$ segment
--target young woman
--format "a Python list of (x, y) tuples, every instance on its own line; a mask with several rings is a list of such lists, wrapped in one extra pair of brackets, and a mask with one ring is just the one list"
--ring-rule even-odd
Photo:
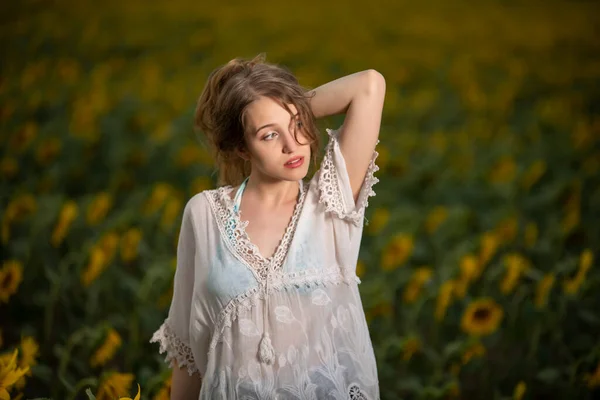
[[(386, 85), (382, 75), (373, 69), (352, 74), (327, 83), (313, 90), (303, 89), (287, 68), (267, 63), (262, 54), (250, 60), (234, 59), (211, 73), (196, 110), (196, 123), (212, 145), (220, 174), (218, 188), (195, 194), (185, 206), (179, 239), (173, 297), (168, 316), (152, 338), (173, 368), (171, 399), (379, 399), (376, 362), (358, 288), (356, 268), (363, 227), (364, 212), (374, 191), (378, 137)], [(304, 181), (311, 159), (316, 167), (319, 141), (315, 118), (345, 113), (344, 124), (337, 130), (326, 129), (329, 137), (322, 163), (309, 181)]]

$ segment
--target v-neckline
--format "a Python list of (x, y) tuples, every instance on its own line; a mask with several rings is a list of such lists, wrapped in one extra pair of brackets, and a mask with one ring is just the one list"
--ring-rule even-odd
[[(226, 217), (225, 226), (232, 230), (234, 238), (237, 237), (232, 244), (238, 253), (253, 267), (257, 269), (257, 273), (262, 276), (267, 273), (263, 268), (279, 261), (283, 262), (286, 253), (290, 246), (297, 223), (298, 217), (306, 196), (307, 185), (302, 181), (299, 194), (294, 209), (292, 216), (275, 250), (271, 256), (267, 257), (263, 256), (258, 247), (251, 241), (246, 229), (249, 221), (243, 221), (240, 217), (241, 213), (236, 212), (234, 206), (236, 205), (230, 195), (235, 189), (232, 185), (222, 186), (222, 197), (227, 210)], [(254, 265), (253, 261), (258, 261), (259, 265)], [(278, 268), (277, 264), (272, 268)]]

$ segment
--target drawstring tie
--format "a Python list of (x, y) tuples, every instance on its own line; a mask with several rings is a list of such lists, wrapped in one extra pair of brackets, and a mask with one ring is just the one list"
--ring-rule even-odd
[(268, 334), (267, 327), (268, 306), (269, 298), (269, 272), (267, 276), (265, 288), (265, 297), (263, 305), (263, 334), (259, 346), (258, 357), (261, 362), (268, 364), (272, 364), (275, 359), (275, 351), (272, 345), (269, 333)]

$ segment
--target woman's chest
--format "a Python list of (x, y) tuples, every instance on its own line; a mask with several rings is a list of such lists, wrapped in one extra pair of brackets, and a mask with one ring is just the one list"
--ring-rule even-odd
[(247, 222), (245, 229), (248, 238), (258, 249), (263, 258), (270, 258), (273, 256), (285, 235), (286, 231), (290, 225), (294, 211), (294, 205), (292, 204), (286, 206), (270, 209), (256, 205), (247, 207), (243, 213), (242, 220)]
[(328, 244), (316, 234), (299, 226), (281, 259), (271, 259), (271, 263), (254, 259), (248, 256), (252, 251), (252, 247), (245, 246), (241, 243), (236, 244), (222, 235), (216, 243), (215, 247), (201, 256), (207, 257), (201, 261), (208, 266), (208, 277), (207, 281), (209, 292), (225, 303), (253, 289), (259, 290), (264, 287), (268, 279), (271, 286), (281, 288), (294, 287), (305, 280), (318, 281), (326, 275), (332, 274), (327, 270), (336, 264), (331, 262), (331, 252), (327, 251)]
[[(320, 279), (323, 273), (322, 268), (337, 266), (334, 240), (328, 225), (313, 215), (313, 210), (309, 207), (299, 207), (294, 214), (293, 206), (276, 212), (257, 207), (246, 207), (239, 216), (217, 198), (211, 198), (212, 216), (207, 222), (215, 229), (208, 229), (211, 245), (199, 254), (204, 259), (199, 262), (207, 266), (209, 291), (225, 302), (252, 289), (259, 289), (269, 281), (276, 286), (295, 286), (297, 279)], [(270, 256), (266, 258), (261, 255)]]

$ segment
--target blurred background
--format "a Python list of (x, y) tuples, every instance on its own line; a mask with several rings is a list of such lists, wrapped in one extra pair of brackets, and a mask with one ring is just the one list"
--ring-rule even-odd
[[(0, 286), (0, 398), (87, 399), (86, 388), (99, 399), (136, 396), (139, 384), (142, 399), (168, 399), (170, 372), (154, 344), (147, 343), (168, 312), (181, 213), (188, 198), (215, 185), (216, 177), (211, 157), (192, 130), (193, 109), (210, 71), (235, 57), (248, 58), (265, 51), (268, 61), (288, 66), (307, 89), (363, 69), (374, 68), (386, 77), (387, 92), (380, 138), (376, 195), (370, 201), (357, 272), (362, 280), (360, 288), (377, 358), (382, 399), (591, 399), (600, 394), (600, 227), (600, 13), (597, 1), (426, 0), (416, 1), (224, 1), (211, 4), (200, 1), (21, 1), (0, 4), (0, 199), (1, 203)], [(319, 129), (339, 127), (343, 115), (319, 120)]]

